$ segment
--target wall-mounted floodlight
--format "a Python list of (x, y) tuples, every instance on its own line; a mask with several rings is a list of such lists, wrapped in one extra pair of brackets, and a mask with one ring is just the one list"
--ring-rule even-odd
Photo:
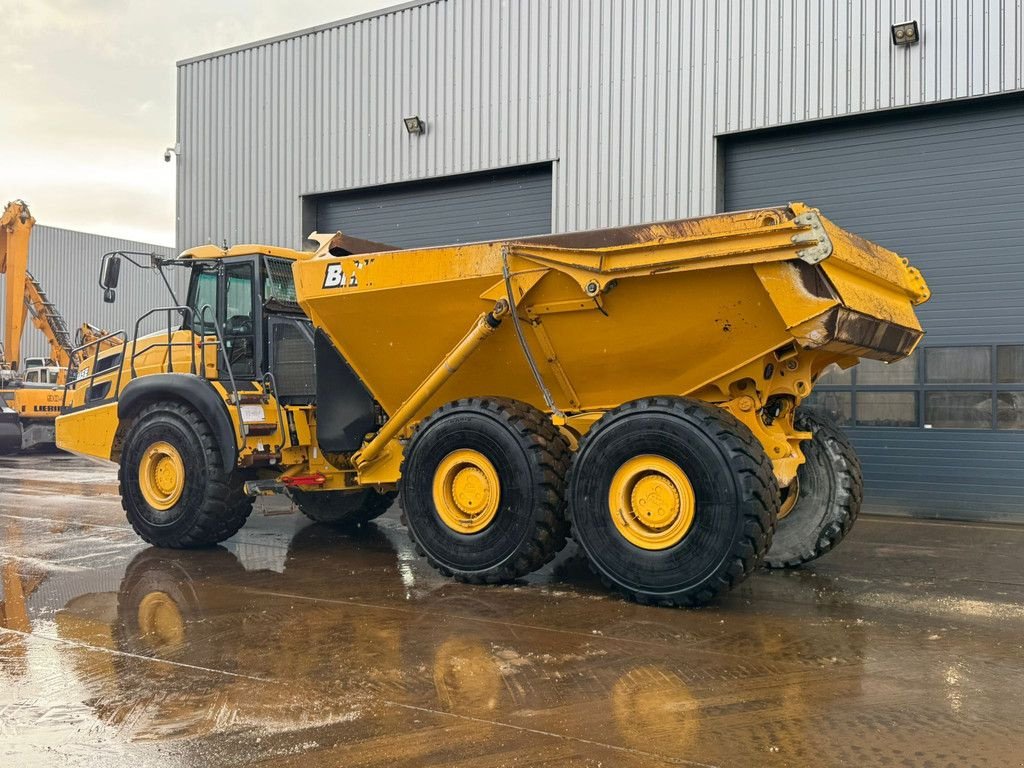
[(901, 46), (908, 46), (918, 43), (920, 39), (918, 22), (915, 20), (892, 25), (891, 29), (892, 41), (894, 45)]
[(407, 132), (411, 135), (421, 135), (425, 133), (425, 122), (418, 116), (405, 117), (403, 121)]

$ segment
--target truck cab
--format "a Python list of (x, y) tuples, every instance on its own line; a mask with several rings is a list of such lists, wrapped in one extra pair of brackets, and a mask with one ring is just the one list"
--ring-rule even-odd
[(208, 247), (184, 253), (181, 259), (192, 259), (191, 270), (181, 329), (202, 338), (220, 334), (224, 352), (216, 362), (218, 373), (237, 382), (260, 382), (270, 373), (283, 403), (311, 403), (314, 396), (312, 326), (297, 303), (291, 266), (297, 254), (283, 249), (260, 248), (258, 252), (245, 253), (245, 246), (209, 254)]
[[(312, 365), (313, 338), (311, 325), (296, 301), (291, 265), (305, 254), (285, 248), (240, 245), (227, 249), (206, 245), (186, 251), (174, 260), (160, 260), (157, 269), (187, 269), (189, 274), (185, 297), (172, 296), (169, 305), (153, 308), (138, 318), (132, 330), (121, 330), (92, 340), (75, 351), (82, 361), (69, 388), (64, 407), (76, 408), (115, 401), (131, 382), (153, 374), (187, 373), (238, 391), (254, 391), (273, 381), (283, 402), (311, 404), (314, 396)], [(105, 260), (100, 274), (107, 301), (114, 301), (121, 256), (112, 253)]]
[[(108, 254), (100, 269), (105, 301), (115, 300), (121, 261), (160, 271), (172, 297), (167, 306), (152, 308), (137, 319), (134, 327), (95, 338), (74, 351), (80, 366), (64, 392), (58, 446), (71, 452), (117, 462), (138, 418), (156, 403), (178, 403), (191, 409), (212, 430), (222, 467), (238, 467), (240, 480), (257, 481), (259, 473), (280, 474), (282, 464), (305, 465), (309, 456), (323, 457), (311, 447), (315, 384), (313, 330), (297, 302), (291, 265), (309, 253), (270, 246), (241, 245), (226, 249), (205, 245), (184, 252), (174, 259), (154, 259), (152, 265), (137, 261), (138, 254)], [(186, 295), (176, 296), (164, 271), (179, 268), (188, 271)], [(338, 488), (348, 485), (348, 479), (335, 478)]]

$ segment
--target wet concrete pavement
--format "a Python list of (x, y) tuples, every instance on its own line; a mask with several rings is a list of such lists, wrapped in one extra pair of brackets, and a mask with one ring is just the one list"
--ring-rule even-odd
[(713, 607), (689, 611), (635, 606), (610, 595), (593, 579), (572, 545), (552, 564), (519, 586), (471, 587), (440, 578), (413, 553), (394, 510), (353, 537), (308, 522), (285, 504), (260, 505), (241, 534), (214, 551), (174, 552), (145, 547), (121, 516), (113, 472), (66, 456), (0, 458), (0, 765), (179, 766), (277, 765), (456, 766), (586, 765), (591, 766), (999, 766), (1024, 764), (1024, 527), (949, 524), (865, 517), (838, 551), (799, 573), (761, 573)]

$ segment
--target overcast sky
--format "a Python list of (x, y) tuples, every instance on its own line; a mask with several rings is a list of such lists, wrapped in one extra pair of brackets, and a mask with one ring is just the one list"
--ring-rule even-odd
[(394, 5), (398, 0), (75, 0), (0, 0), (0, 207), (14, 197), (27, 200), (38, 223), (170, 245), (174, 243), (174, 163), (163, 162), (163, 151), (175, 141), (175, 62), (180, 59)]

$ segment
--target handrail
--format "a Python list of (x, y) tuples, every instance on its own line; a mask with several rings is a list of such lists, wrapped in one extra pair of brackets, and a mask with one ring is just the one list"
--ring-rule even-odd
[[(95, 354), (98, 355), (101, 350), (99, 346), (105, 342), (115, 338), (120, 339), (122, 349), (127, 345), (127, 333), (123, 329), (109, 333), (83, 345), (74, 348), (71, 352), (71, 361), (86, 360), (90, 355), (82, 354), (86, 350), (97, 347)], [(77, 391), (79, 384), (86, 379), (77, 378), (65, 382), (62, 397), (62, 411), (66, 406), (66, 401), (68, 390)], [(117, 368), (117, 385), (115, 392), (120, 390), (121, 373), (123, 372), (123, 357)], [(90, 389), (94, 386), (97, 370), (94, 362), (88, 380)], [(114, 372), (112, 368), (106, 369), (102, 373)], [(75, 362), (76, 369), (80, 363)]]
[[(210, 381), (206, 367), (206, 346), (212, 344), (218, 351), (216, 358), (223, 362), (223, 369), (230, 384), (231, 403), (237, 410), (239, 445), (244, 444), (247, 430), (241, 414), (241, 398), (224, 342), (223, 332), (211, 304), (204, 304), (198, 312), (199, 332), (196, 331), (196, 314), (189, 306), (177, 305), (153, 308), (137, 318), (134, 326), (128, 363), (130, 381), (139, 378), (135, 363), (138, 357), (154, 348), (165, 348), (167, 372), (174, 373), (173, 347), (190, 347), (189, 372)], [(121, 341), (122, 357), (117, 369), (117, 377), (111, 400), (119, 397), (125, 368), (124, 355), (129, 354), (127, 332), (119, 329), (73, 349), (71, 354), (73, 361), (80, 353), (82, 361), (90, 356), (83, 352), (97, 348), (93, 354), (98, 355), (104, 342), (115, 338)], [(167, 313), (166, 340), (151, 339), (143, 349), (138, 348), (140, 326), (146, 319), (158, 313)], [(183, 324), (191, 327), (192, 333), (188, 341), (173, 341), (173, 335), (176, 329), (172, 320), (173, 313), (178, 313), (182, 318)], [(66, 408), (68, 391), (77, 391), (78, 387), (85, 379), (77, 378), (66, 383), (63, 392), (61, 409)], [(94, 386), (97, 370), (94, 362), (88, 380), (90, 389)], [(277, 402), (279, 427), (284, 435), (283, 415)], [(276, 396), (276, 382), (268, 372), (269, 378)], [(216, 380), (222, 380), (221, 371), (218, 365)], [(197, 367), (196, 354), (197, 346), (201, 363)], [(113, 373), (113, 369), (106, 369), (100, 373)], [(208, 327), (213, 328), (213, 333), (206, 333)], [(194, 342), (197, 335), (199, 339), (198, 345)]]
[(231, 386), (232, 400), (237, 412), (239, 427), (239, 435), (241, 442), (238, 447), (244, 444), (246, 433), (246, 427), (242, 417), (240, 399), (235, 379), (223, 341), (223, 336), (220, 325), (216, 317), (215, 311), (210, 304), (205, 304), (199, 310), (199, 321), (201, 328), (199, 347), (203, 363), (203, 369), (205, 378), (205, 345), (210, 342), (206, 342), (206, 317), (208, 310), (211, 314), (211, 321), (215, 332), (216, 346), (223, 358), (224, 364)]
[(278, 420), (278, 427), (281, 437), (281, 442), (275, 451), (284, 449), (286, 433), (284, 418), (277, 390), (276, 379), (272, 372), (268, 371), (263, 375), (263, 383), (265, 392), (269, 388), (273, 397), (275, 402)]
[[(181, 342), (172, 341), (174, 330), (172, 320), (172, 312), (178, 312), (182, 317), (183, 321), (189, 320), (193, 314), (191, 308), (181, 305), (173, 305), (164, 307), (158, 307), (150, 310), (137, 318), (132, 338), (132, 351), (130, 359), (130, 365), (131, 381), (138, 377), (135, 365), (136, 359), (143, 353), (155, 348), (163, 347), (167, 349), (170, 370), (168, 372), (173, 373), (173, 354), (171, 354), (171, 347), (186, 346), (191, 348), (191, 360), (190, 373), (196, 374), (195, 346), (192, 340)], [(155, 342), (155, 340), (140, 351), (138, 347), (139, 337), (139, 330), (142, 322), (152, 315), (163, 312), (167, 313), (167, 342)]]

